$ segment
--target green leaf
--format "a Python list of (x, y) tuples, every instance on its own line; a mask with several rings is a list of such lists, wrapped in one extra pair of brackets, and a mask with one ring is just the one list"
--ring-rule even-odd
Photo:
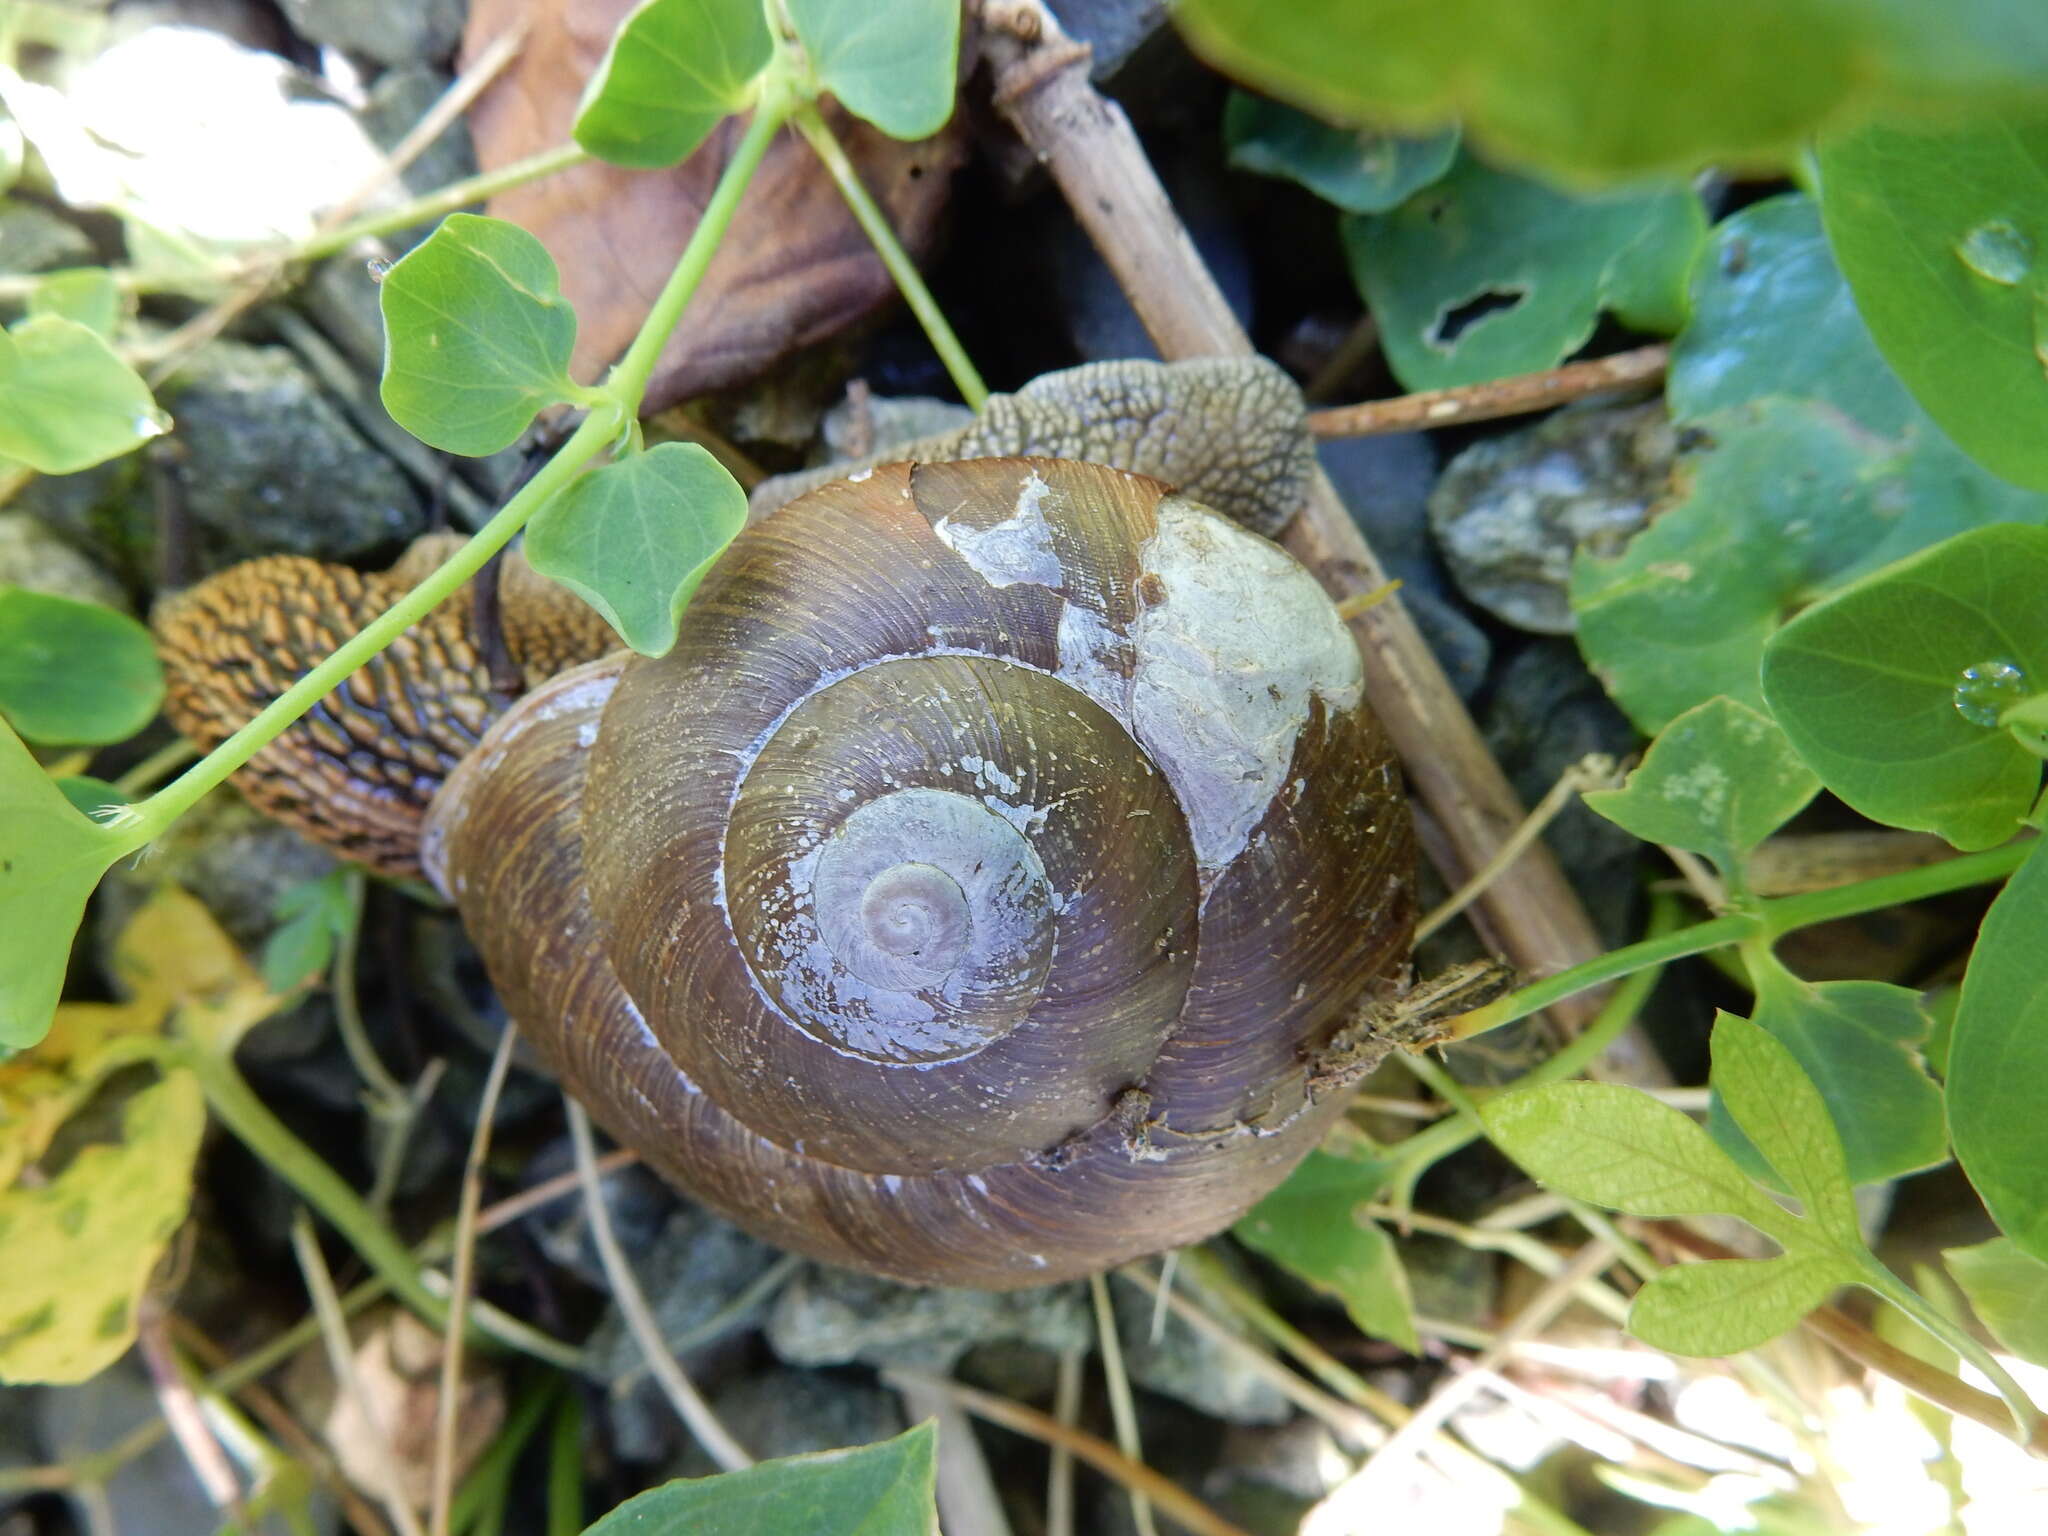
[[(1929, 1076), (1916, 1052), (1928, 1035), (1930, 1020), (1916, 992), (1874, 981), (1805, 982), (1774, 961), (1752, 963), (1758, 999), (1751, 1021), (1782, 1043), (1820, 1093), (1840, 1134), (1851, 1184), (1878, 1182), (1940, 1163), (1949, 1155), (1941, 1089)], [(1764, 1164), (1715, 1096), (1709, 1116), (1709, 1131), (1753, 1174), (1765, 1176)]]
[(1823, 143), (1820, 160), (1827, 234), (1877, 345), (1920, 402), (1956, 441), (1996, 473), (2034, 489), (2048, 490), (2048, 153), (2048, 113), (1998, 114), (1952, 123), (1872, 123)]
[(0, 711), (25, 739), (49, 745), (100, 744), (123, 740), (141, 730), (156, 714), (164, 693), (164, 675), (148, 630), (130, 617), (98, 604), (0, 585)]
[(1230, 164), (1237, 168), (1294, 181), (1344, 211), (1361, 214), (1386, 212), (1445, 175), (1455, 158), (1460, 136), (1454, 127), (1420, 138), (1406, 138), (1375, 130), (1331, 125), (1286, 105), (1243, 91), (1230, 92), (1222, 124)]
[(1322, 116), (1414, 130), (1464, 119), (1469, 135), (1492, 152), (1575, 178), (1627, 179), (1654, 172), (1689, 172), (1711, 161), (1787, 165), (1813, 130), (1889, 108), (1989, 110), (2039, 93), (2048, 71), (2048, 43), (2025, 0), (1970, 0), (1939, 6), (1914, 0), (1660, 0), (1657, 4), (1617, 5), (1610, 0), (1352, 0), (1181, 0), (1175, 16), (1194, 48), (1227, 74)]
[(2006, 1349), (2035, 1365), (2048, 1365), (2048, 1262), (2024, 1251), (2010, 1239), (2001, 1237), (1969, 1247), (1944, 1250), (1949, 1270), (1968, 1297), (1980, 1320)]
[(773, 41), (760, 0), (646, 0), (621, 24), (600, 66), (588, 82), (572, 131), (577, 144), (602, 159), (625, 167), (658, 168), (674, 164), (693, 152), (724, 117), (751, 105), (756, 80), (773, 55)]
[(105, 340), (111, 341), (122, 314), (122, 299), (118, 283), (106, 268), (90, 267), (53, 272), (40, 276), (29, 295), (26, 306), (28, 315), (54, 314), (80, 323)]
[(2048, 861), (2037, 848), (2007, 883), (1986, 914), (1964, 981), (1950, 1048), (1946, 1093), (1951, 1133), (1959, 1160), (1998, 1226), (2031, 1256), (2048, 1261), (2048, 1113), (2044, 1113), (2044, 1084), (2048, 1084), (2048, 966), (2042, 963), (2043, 934), (2048, 934)]
[(339, 868), (323, 876), (298, 883), (282, 892), (272, 912), (279, 921), (265, 942), (261, 963), (263, 983), (272, 994), (285, 995), (329, 968), (338, 942), (355, 922), (355, 904), (352, 893), (352, 873)]
[(1647, 1344), (1674, 1354), (1698, 1357), (1728, 1356), (1753, 1348), (1790, 1329), (1839, 1288), (1860, 1278), (1855, 1269), (1830, 1253), (1808, 1252), (1755, 1260), (1717, 1260), (1687, 1263), (1659, 1272), (1635, 1297), (1628, 1316), (1628, 1329)]
[(1484, 1106), (1480, 1112), (1490, 1138), (1537, 1181), (1563, 1194), (1631, 1214), (1657, 1217), (1712, 1213), (1736, 1215), (1763, 1227), (1777, 1210), (1703, 1130), (1684, 1114), (1631, 1087), (1587, 1082), (1566, 1082), (1507, 1092)]
[(1400, 381), (1412, 391), (1455, 386), (1551, 367), (1587, 342), (1602, 310), (1612, 310), (1637, 329), (1675, 329), (1684, 319), (1684, 279), (1705, 238), (1704, 212), (1696, 196), (1682, 188), (1578, 198), (1488, 167), (1469, 157), (1390, 214), (1347, 218), (1342, 227), (1352, 273), (1381, 331), (1389, 362)]
[(145, 383), (93, 329), (56, 313), (28, 317), (0, 335), (0, 455), (23, 462), (43, 474), (69, 474), (113, 458), (169, 430), (169, 420), (156, 406)]
[(587, 1529), (587, 1536), (757, 1536), (771, 1531), (781, 1536), (936, 1536), (934, 1426), (929, 1420), (888, 1441), (862, 1447), (779, 1458), (738, 1471), (694, 1479), (679, 1479), (625, 1501)]
[(1830, 1108), (1786, 1046), (1771, 1033), (1748, 1020), (1719, 1011), (1710, 1040), (1712, 1059), (1711, 1082), (1719, 1103), (1800, 1201), (1810, 1224), (1837, 1243), (1854, 1248), (1862, 1243), (1843, 1147)]
[(1407, 1280), (1391, 1238), (1375, 1223), (1357, 1211), (1383, 1188), (1393, 1165), (1372, 1159), (1341, 1156), (1321, 1149), (1312, 1152), (1278, 1188), (1253, 1207), (1232, 1229), (1234, 1237), (1297, 1276), (1341, 1299), (1353, 1322), (1367, 1334), (1388, 1340), (1413, 1353), (1419, 1350)]
[(12, 1255), (34, 1257), (0, 1266), (0, 1380), (14, 1384), (85, 1381), (126, 1351), (136, 1335), (136, 1306), (163, 1249), (184, 1219), (192, 1188), (193, 1169), (206, 1119), (204, 1100), (193, 1074), (178, 1070), (135, 1094), (124, 1108), (120, 1142), (86, 1147), (48, 1184), (0, 1190), (0, 1240)]
[(1641, 765), (1629, 775), (1624, 788), (1586, 794), (1587, 806), (1644, 840), (1706, 854), (1729, 880), (1739, 886), (1747, 854), (1807, 804), (1820, 782), (1798, 757), (1780, 728), (1766, 716), (1728, 697), (1716, 697), (1673, 720), (1652, 744)]
[(958, 0), (891, 0), (884, 6), (869, 0), (785, 0), (787, 14), (806, 52), (814, 79), (850, 112), (899, 140), (918, 140), (937, 132), (951, 116), (957, 65), (961, 5)]
[(746, 523), (747, 496), (726, 470), (701, 445), (668, 443), (586, 473), (545, 505), (532, 521), (525, 548), (531, 565), (589, 602), (633, 649), (649, 656), (664, 655), (675, 642), (678, 617), (710, 564)]
[(2042, 760), (1999, 724), (2001, 712), (2048, 685), (2048, 528), (2001, 524), (1964, 534), (1885, 569), (1806, 611), (1774, 637), (1766, 651), (1761, 681), (1771, 708), (1800, 752), (1830, 790), (1866, 816), (1896, 826), (1935, 832), (1965, 850), (1992, 846), (2016, 832), (2038, 790)]
[(0, 721), (0, 936), (0, 1052), (35, 1044), (46, 1033), (60, 995), (72, 943), (87, 900), (105, 870), (132, 848), (111, 830), (96, 825), (72, 808), (13, 732)]
[(484, 456), (513, 444), (543, 408), (577, 396), (567, 370), (576, 335), (575, 313), (560, 292), (556, 265), (539, 240), (505, 221), (456, 213), (391, 268), (381, 283), (380, 300), (386, 339), (381, 399), (396, 422), (437, 449), (470, 456)]

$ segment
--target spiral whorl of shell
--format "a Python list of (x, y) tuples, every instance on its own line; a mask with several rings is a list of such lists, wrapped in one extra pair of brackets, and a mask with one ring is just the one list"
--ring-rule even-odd
[(460, 906), (515, 1017), (599, 1119), (694, 1194), (775, 1242), (905, 1278), (1000, 1286), (1075, 1275), (1216, 1231), (1279, 1182), (1338, 1106), (1311, 1091), (1316, 1057), (1368, 988), (1401, 975), (1412, 921), (1412, 841), (1390, 748), (1364, 705), (1357, 648), (1310, 575), (1274, 546), (1147, 480), (1087, 463), (1010, 459), (882, 468), (811, 493), (745, 533), (700, 586), (669, 656), (580, 670), (531, 695), (489, 734), (429, 814), (426, 866)]

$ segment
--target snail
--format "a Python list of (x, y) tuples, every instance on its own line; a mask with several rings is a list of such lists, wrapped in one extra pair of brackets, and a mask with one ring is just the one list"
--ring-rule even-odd
[[(1065, 1279), (1213, 1234), (1271, 1190), (1328, 1129), (1358, 1064), (1358, 1011), (1403, 989), (1413, 916), (1414, 841), (1391, 747), (1364, 702), (1360, 651), (1315, 579), (1280, 549), (1157, 480), (1082, 460), (1005, 457), (871, 466), (812, 490), (746, 529), (703, 579), (667, 657), (606, 656), (568, 667), (510, 702), (492, 688), (458, 602), (258, 773), (254, 798), (321, 832), (351, 801), (335, 787), (364, 753), (385, 819), (332, 840), (393, 870), (418, 865), (456, 905), (522, 1034), (607, 1130), (689, 1194), (772, 1243), (903, 1280), (999, 1288)], [(300, 664), (247, 664), (243, 653), (299, 635), (317, 652), (356, 618), (314, 619), (290, 568), (274, 560), (225, 572), (159, 616), (175, 721), (205, 737), (223, 688), (278, 685)], [(531, 624), (511, 612), (534, 578), (506, 570), (506, 651), (529, 676), (604, 642), (552, 597)], [(374, 594), (378, 579), (326, 575), (318, 600)], [(366, 739), (416, 722), (438, 741), (402, 751)], [(449, 661), (460, 704), (412, 670)], [(290, 790), (259, 782), (295, 764), (323, 774)]]

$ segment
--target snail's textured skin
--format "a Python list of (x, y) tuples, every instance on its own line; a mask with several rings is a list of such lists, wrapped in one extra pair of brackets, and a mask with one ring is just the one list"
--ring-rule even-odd
[(1391, 750), (1362, 701), (1358, 651), (1313, 580), (1282, 553), (1153, 482), (1086, 463), (1007, 459), (880, 468), (814, 492), (744, 533), (702, 583), (669, 657), (601, 662), (546, 685), (504, 717), (436, 799), (426, 825), (428, 873), (455, 899), (521, 1029), (610, 1131), (703, 1201), (774, 1242), (904, 1279), (1001, 1287), (1075, 1276), (1217, 1231), (1278, 1183), (1342, 1107), (1313, 1082), (1322, 1052), (1367, 994), (1400, 986), (1412, 923), (1413, 842)]
[[(258, 808), (349, 857), (391, 876), (418, 875), (419, 818), (446, 777), (519, 691), (617, 647), (615, 638), (594, 612), (533, 572), (516, 554), (505, 561), (501, 578), (502, 635), (518, 688), (496, 687), (468, 592), (440, 606), (352, 676), (292, 729), (264, 747), (235, 781)], [(272, 556), (246, 562), (160, 604), (152, 622), (167, 674), (166, 712), (175, 726), (204, 749), (217, 745), (389, 606), (464, 542), (450, 535), (420, 540), (391, 571), (371, 574), (297, 556)]]
[(932, 462), (1015, 455), (1091, 461), (1151, 476), (1264, 535), (1276, 534), (1300, 507), (1315, 460), (1301, 392), (1284, 370), (1262, 357), (1217, 357), (1162, 363), (1136, 359), (1099, 362), (1041, 375), (1013, 394), (991, 395), (976, 421), (954, 431), (895, 445), (865, 461), (775, 477), (759, 486), (750, 499), (757, 515), (858, 468), (888, 461)]

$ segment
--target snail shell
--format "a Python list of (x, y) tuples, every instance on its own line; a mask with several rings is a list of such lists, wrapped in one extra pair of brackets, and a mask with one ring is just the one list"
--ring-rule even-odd
[(692, 1194), (774, 1243), (903, 1279), (999, 1287), (1072, 1277), (1217, 1231), (1278, 1183), (1342, 1107), (1313, 1082), (1319, 1055), (1369, 990), (1400, 985), (1412, 926), (1412, 837), (1391, 748), (1364, 704), (1358, 649), (1314, 579), (1280, 550), (1153, 481), (1084, 462), (994, 459), (878, 468), (812, 492), (742, 534), (699, 587), (668, 657), (607, 660), (557, 677), (505, 714), (435, 796), (425, 822), (424, 867), (457, 904), (520, 1028), (607, 1129)]

